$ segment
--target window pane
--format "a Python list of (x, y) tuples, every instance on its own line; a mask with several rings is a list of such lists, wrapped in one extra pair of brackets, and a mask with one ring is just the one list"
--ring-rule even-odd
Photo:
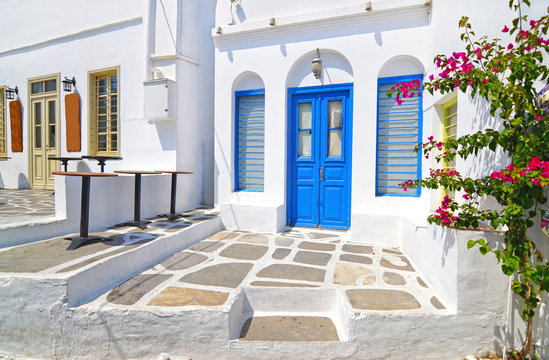
[(111, 85), (111, 91), (112, 93), (116, 93), (118, 92), (118, 88), (117, 77), (115, 74), (113, 77), (112, 75), (110, 79)]
[(56, 147), (55, 142), (55, 125), (50, 125), (49, 128), (49, 147), (53, 149), (54, 148)]
[(340, 129), (330, 129), (332, 130), (328, 130), (328, 156), (334, 156), (341, 157), (342, 153), (342, 130)]
[(113, 95), (111, 98), (111, 113), (117, 113), (117, 95)]
[(37, 83), (32, 83), (31, 88), (31, 93), (33, 94), (38, 93), (42, 93), (43, 91), (43, 82), (35, 82)]
[(235, 149), (237, 153), (236, 170), (236, 179), (237, 186), (236, 190), (249, 190), (262, 191), (264, 187), (264, 119), (265, 115), (264, 100), (264, 94), (253, 95), (237, 96), (237, 118), (235, 119), (237, 136)]
[[(414, 152), (414, 148), (420, 141), (419, 135), (421, 124), (421, 97), (403, 99), (404, 103), (400, 106), (396, 103), (395, 98), (387, 98), (386, 91), (398, 82), (396, 81), (390, 83), (378, 84), (377, 133), (377, 157), (376, 180), (377, 186), (376, 195), (394, 195), (413, 196), (419, 194), (418, 189), (409, 189), (405, 192), (399, 185), (407, 180), (414, 180), (418, 178), (420, 159), (418, 154)], [(334, 133), (330, 143), (337, 144), (341, 139)], [(411, 77), (405, 81), (413, 80)]]
[(41, 107), (42, 103), (41, 102), (38, 102), (34, 103), (34, 144), (35, 148), (42, 148), (42, 125), (41, 127), (42, 121), (42, 111)]
[(55, 101), (49, 101), (48, 104), (48, 119), (49, 124), (55, 124), (56, 122), (56, 106)]
[(97, 91), (98, 95), (103, 95), (107, 93), (107, 79), (105, 78), (101, 78), (97, 79)]
[(0, 88), (0, 155), (6, 155), (6, 124), (5, 109), (4, 94), (4, 90)]
[(302, 131), (298, 131), (298, 157), (311, 157), (311, 153), (312, 143), (311, 145), (312, 136), (310, 130), (306, 130)]
[(299, 129), (311, 129), (312, 127), (312, 103), (300, 103), (298, 106), (298, 125)]
[(42, 103), (38, 102), (34, 104), (34, 121), (35, 125), (40, 125), (42, 121), (41, 115), (42, 115), (41, 111), (41, 107)]
[(42, 127), (40, 126), (35, 126), (35, 148), (42, 148)]
[(56, 80), (47, 80), (49, 81), (45, 81), (45, 91), (48, 92), (52, 91), (56, 91), (56, 84), (57, 84)]
[(328, 104), (328, 127), (331, 128), (342, 127), (342, 102), (343, 101), (340, 100), (336, 101), (329, 101)]

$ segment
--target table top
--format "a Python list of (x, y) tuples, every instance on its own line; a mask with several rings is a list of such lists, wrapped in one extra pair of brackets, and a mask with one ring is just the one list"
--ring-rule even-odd
[(178, 174), (193, 174), (193, 172), (183, 171), (178, 171), (162, 170), (155, 170), (161, 173)]
[(101, 155), (95, 156), (88, 155), (84, 155), (81, 157), (85, 159), (104, 160), (122, 160), (122, 157), (116, 156), (106, 156), (108, 155), (102, 156)]
[(75, 176), (88, 177), (115, 177), (119, 175), (112, 173), (108, 173), (88, 172), (52, 172), (53, 175)]
[(50, 160), (63, 160), (61, 161), (68, 160), (82, 160), (82, 157), (61, 157), (51, 156), (47, 158)]
[(127, 174), (161, 174), (161, 172), (157, 171), (139, 170), (115, 170), (114, 173)]

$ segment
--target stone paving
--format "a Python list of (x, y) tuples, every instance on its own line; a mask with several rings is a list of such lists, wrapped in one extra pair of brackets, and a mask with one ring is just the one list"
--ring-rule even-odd
[(75, 271), (106, 258), (125, 252), (145, 244), (160, 237), (170, 235), (177, 231), (181, 231), (194, 224), (216, 217), (218, 213), (205, 208), (185, 212), (183, 218), (170, 222), (164, 217), (154, 218), (145, 230), (129, 226), (113, 226), (102, 232), (90, 232), (90, 235), (99, 235), (109, 239), (105, 241), (91, 241), (74, 250), (65, 250), (71, 242), (65, 238), (78, 235), (76, 233), (23, 245), (0, 249), (0, 273), (26, 273), (59, 274)]
[(41, 218), (51, 217), (55, 216), (55, 207), (54, 194), (52, 190), (20, 189), (0, 189), (0, 225), (19, 222), (30, 221)]
[[(263, 288), (336, 288), (342, 291), (355, 311), (383, 311), (440, 314), (447, 313), (444, 306), (413, 267), (407, 257), (398, 249), (373, 245), (353, 244), (346, 241), (344, 232), (300, 228), (277, 234), (254, 233), (245, 231), (227, 230), (218, 233), (178, 253), (98, 298), (89, 305), (93, 307), (130, 309), (136, 307), (142, 309), (184, 307), (219, 309), (233, 299), (242, 287)], [(262, 338), (261, 329), (283, 327), (304, 319), (271, 316), (264, 318), (252, 318), (243, 326), (254, 330), (249, 337), (243, 329), (242, 339), (255, 340)], [(287, 336), (306, 339), (311, 322), (327, 326), (322, 336), (337, 341), (330, 333), (332, 325), (325, 325), (322, 317), (311, 317), (300, 333)]]

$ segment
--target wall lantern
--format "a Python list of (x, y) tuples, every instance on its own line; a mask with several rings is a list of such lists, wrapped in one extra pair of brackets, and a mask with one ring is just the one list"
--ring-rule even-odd
[(6, 87), (5, 93), (6, 91), (6, 98), (9, 100), (13, 100), (16, 93), (18, 96), (18, 88), (17, 86), (14, 88)]
[(316, 79), (318, 79), (321, 77), (322, 73), (322, 61), (320, 57), (320, 52), (318, 48), (316, 50), (316, 55), (314, 59), (312, 61), (312, 71)]
[(63, 81), (62, 79), (63, 86), (63, 90), (67, 92), (69, 92), (72, 90), (72, 86), (75, 86), (76, 82), (75, 77), (74, 77), (71, 79), (65, 77)]
[(367, 11), (371, 11), (372, 9), (372, 5), (370, 1), (369, 1), (367, 2), (366, 2), (365, 6), (365, 10)]

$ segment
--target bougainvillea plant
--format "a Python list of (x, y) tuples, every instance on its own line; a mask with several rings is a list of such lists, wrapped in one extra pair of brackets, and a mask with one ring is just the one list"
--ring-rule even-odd
[[(508, 158), (508, 166), (498, 171), (488, 171), (483, 177), (471, 178), (449, 169), (432, 169), (426, 178), (408, 180), (400, 185), (405, 189), (419, 187), (434, 189), (443, 188), (460, 195), (455, 199), (446, 196), (437, 210), (427, 218), (430, 223), (461, 229), (476, 229), (483, 223), (505, 232), (505, 245), (494, 249), (485, 239), (469, 240), (468, 249), (478, 245), (481, 254), (494, 253), (504, 274), (513, 276), (512, 290), (524, 300), (521, 316), (526, 322), (525, 340), (520, 349), (510, 351), (506, 356), (513, 359), (533, 359), (533, 318), (541, 300), (541, 295), (549, 291), (549, 264), (538, 249), (540, 241), (549, 241), (546, 237), (535, 239), (530, 237), (530, 228), (545, 216), (546, 191), (549, 184), (549, 107), (540, 98), (549, 97), (549, 86), (538, 93), (548, 82), (549, 74), (546, 57), (549, 52), (549, 39), (547, 35), (549, 24), (549, 7), (544, 15), (532, 20), (522, 13), (524, 6), (530, 6), (530, 0), (509, 0), (509, 7), (518, 14), (510, 24), (502, 25), (500, 38), (476, 37), (468, 18), (464, 16), (459, 23), (464, 49), (449, 55), (439, 55), (433, 60), (438, 72), (421, 85), (418, 81), (398, 84), (388, 91), (388, 97), (395, 95), (399, 106), (403, 99), (421, 95), (423, 90), (444, 94), (459, 91), (477, 99), (482, 97), (490, 106), (490, 114), (498, 123), (494, 129), (489, 128), (442, 142), (431, 136), (416, 147), (416, 151), (423, 151), (425, 157), (433, 156), (437, 163), (450, 162), (457, 157), (465, 159), (482, 151), (488, 151)], [(499, 205), (492, 209), (481, 208), (481, 198), (492, 197)]]

